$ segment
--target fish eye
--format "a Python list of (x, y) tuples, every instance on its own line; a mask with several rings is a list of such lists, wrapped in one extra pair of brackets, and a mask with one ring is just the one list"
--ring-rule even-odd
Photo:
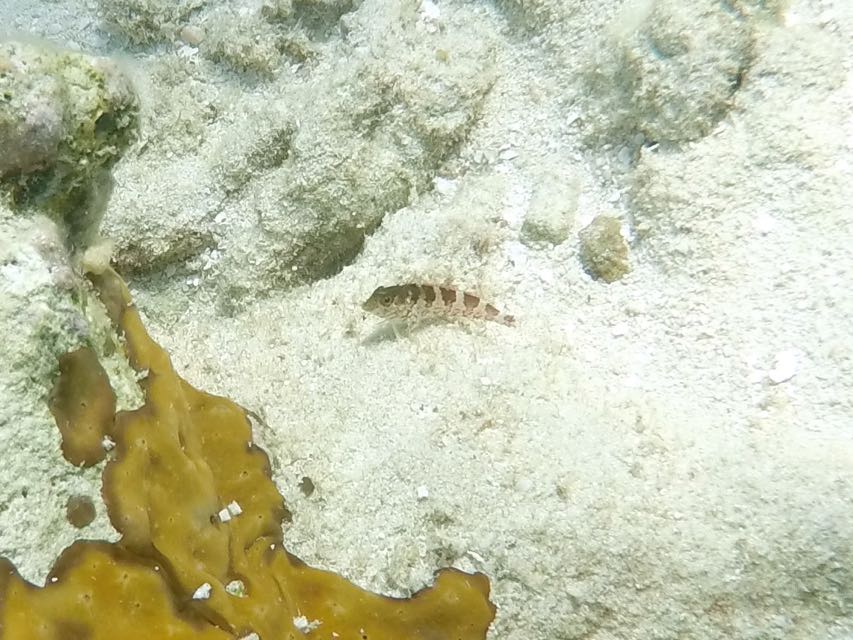
[(391, 304), (392, 300), (392, 298), (390, 295), (386, 295), (382, 297), (380, 301), (382, 305), (386, 306)]

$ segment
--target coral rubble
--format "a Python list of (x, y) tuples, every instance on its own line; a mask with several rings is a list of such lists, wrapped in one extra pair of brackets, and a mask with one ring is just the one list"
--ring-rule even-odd
[[(89, 411), (61, 410), (66, 455), (73, 450), (67, 443), (85, 433), (84, 444), (92, 440), (92, 429), (111, 429), (116, 443), (115, 454), (105, 467), (103, 492), (112, 524), (123, 535), (119, 543), (79, 542), (65, 550), (42, 589), (22, 581), (9, 561), (0, 561), (0, 636), (17, 639), (147, 637), (152, 633), (162, 638), (243, 638), (255, 634), (262, 640), (303, 637), (370, 639), (484, 638), (494, 614), (487, 577), (449, 569), (439, 572), (434, 585), (403, 601), (366, 592), (333, 573), (310, 568), (284, 549), (281, 524), (289, 514), (270, 476), (269, 458), (254, 442), (245, 411), (233, 402), (196, 390), (176, 374), (165, 351), (149, 337), (121, 279), (111, 269), (91, 278), (113, 322), (124, 335), (129, 362), (141, 374), (145, 404), (137, 410), (119, 412), (113, 421), (89, 419)], [(100, 393), (103, 404), (94, 411), (100, 417), (111, 396), (101, 385), (100, 364), (85, 351), (69, 356), (64, 371), (76, 370), (82, 382), (73, 384), (60, 377), (58, 396), (68, 405), (73, 398), (87, 406)], [(89, 420), (89, 433), (73, 422)]]

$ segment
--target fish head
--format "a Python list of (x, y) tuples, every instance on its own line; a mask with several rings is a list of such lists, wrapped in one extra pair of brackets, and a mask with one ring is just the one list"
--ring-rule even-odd
[(378, 287), (362, 305), (362, 309), (381, 317), (386, 317), (394, 315), (394, 306), (398, 291), (398, 287)]

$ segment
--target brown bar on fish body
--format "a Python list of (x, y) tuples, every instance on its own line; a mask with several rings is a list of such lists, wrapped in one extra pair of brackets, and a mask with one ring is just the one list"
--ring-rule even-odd
[(377, 288), (369, 298), (363, 303), (362, 308), (380, 317), (391, 320), (404, 320), (410, 322), (432, 321), (457, 317), (493, 321), (509, 326), (515, 325), (515, 317), (501, 312), (494, 306), (481, 300), (477, 295), (448, 287), (430, 284), (405, 284)]

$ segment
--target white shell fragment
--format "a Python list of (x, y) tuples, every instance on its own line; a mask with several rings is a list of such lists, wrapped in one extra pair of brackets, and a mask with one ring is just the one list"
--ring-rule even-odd
[(468, 556), (469, 556), (474, 560), (482, 564), (486, 563), (485, 562), (485, 559), (478, 553), (474, 551), (470, 550), (466, 552)]
[(236, 501), (232, 501), (222, 509), (218, 513), (219, 520), (222, 522), (228, 522), (233, 518), (238, 516), (242, 513), (242, 509)]
[(789, 380), (795, 376), (799, 368), (799, 363), (798, 352), (795, 350), (785, 350), (779, 352), (776, 356), (774, 367), (767, 373), (767, 377), (772, 384), (779, 384)]
[(225, 591), (229, 594), (236, 597), (246, 597), (246, 593), (245, 584), (240, 580), (233, 580), (225, 586)]
[(322, 623), (318, 620), (308, 621), (307, 616), (301, 615), (293, 618), (293, 623), (296, 628), (304, 634), (306, 634), (318, 628)]
[(196, 589), (192, 596), (192, 600), (205, 600), (209, 598), (212, 591), (212, 587), (210, 583), (205, 582)]

